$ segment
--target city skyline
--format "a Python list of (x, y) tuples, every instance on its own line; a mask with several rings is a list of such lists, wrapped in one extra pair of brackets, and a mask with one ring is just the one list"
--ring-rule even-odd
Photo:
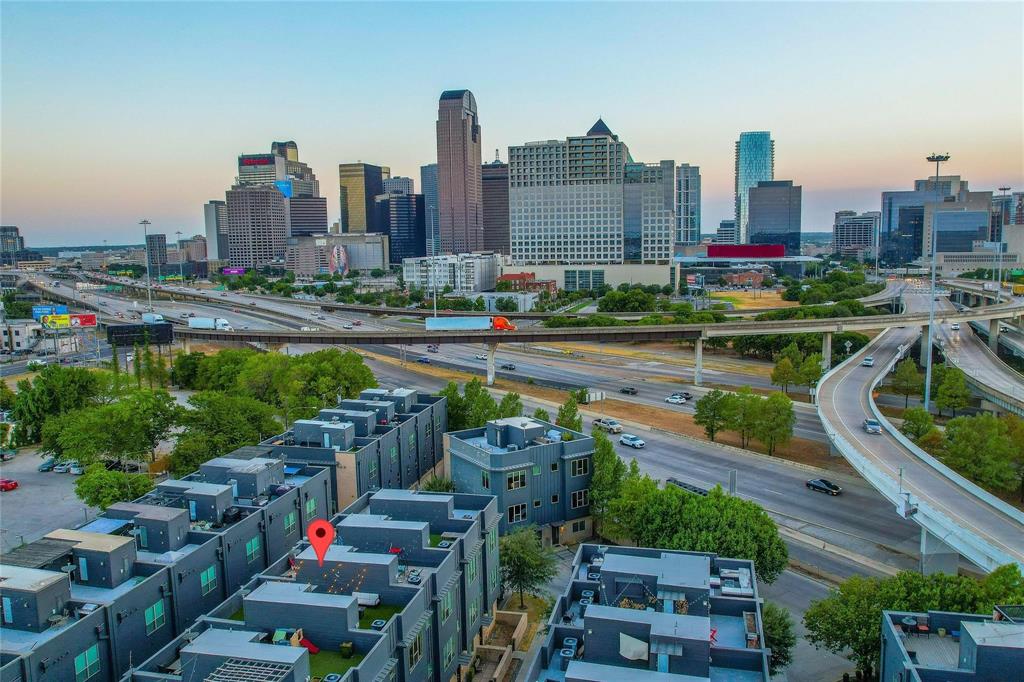
[[(804, 187), (803, 231), (829, 231), (836, 210), (879, 211), (881, 190), (898, 190), (931, 173), (923, 157), (935, 150), (954, 155), (943, 171), (969, 178), (977, 189), (1024, 185), (1020, 55), (1015, 30), (1024, 15), (1020, 5), (780, 4), (603, 5), (601, 14), (579, 12), (579, 5), (431, 5), (251, 5), (243, 17), (226, 5), (118, 5), (4, 3), (2, 10), (3, 141), (2, 222), (21, 226), (30, 246), (76, 245), (85, 242), (140, 243), (137, 222), (148, 217), (154, 232), (203, 233), (203, 205), (233, 185), (237, 155), (265, 148), (274, 140), (296, 140), (313, 172), (333, 185), (336, 164), (365, 161), (391, 166), (393, 174), (418, 178), (420, 167), (435, 162), (437, 97), (442, 90), (468, 88), (475, 94), (483, 126), (482, 148), (488, 150), (574, 135), (601, 116), (639, 159), (666, 159), (701, 166), (703, 234), (733, 215), (733, 144), (742, 131), (769, 130), (776, 143), (775, 177), (793, 179)], [(678, 87), (670, 64), (661, 69), (627, 53), (600, 70), (583, 55), (551, 61), (543, 48), (509, 59), (494, 43), (567, 41), (565, 55), (579, 39), (556, 29), (569, 20), (593, 26), (615, 24), (628, 37), (686, 43), (701, 65)], [(299, 76), (284, 62), (256, 73), (240, 55), (260, 25), (275, 25), (309, 44), (308, 69)], [(411, 69), (408, 87), (381, 90), (373, 74), (341, 70), (346, 50), (372, 50), (387, 65)], [(287, 95), (248, 109), (253, 91), (279, 77), (290, 79)], [(325, 192), (331, 222), (340, 214), (336, 192)], [(987, 101), (998, 80), (1001, 106), (974, 106)], [(96, 28), (86, 45), (78, 34), (83, 21)], [(928, 35), (977, 36), (939, 44)], [(864, 41), (836, 42), (834, 35), (860, 33)], [(450, 37), (440, 45), (428, 40), (441, 29)], [(344, 106), (357, 96), (373, 106)], [(852, 101), (876, 102), (877, 106), (848, 107)], [(386, 36), (366, 29), (388, 24)], [(728, 44), (751, 45), (751, 49), (721, 49)], [(957, 60), (948, 60), (950, 45), (957, 45)]]

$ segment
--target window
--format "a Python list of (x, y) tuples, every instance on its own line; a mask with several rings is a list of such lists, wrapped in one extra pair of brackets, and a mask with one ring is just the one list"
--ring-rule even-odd
[(476, 621), (479, 614), (479, 605), (480, 599), (479, 595), (473, 598), (470, 603), (468, 609), (468, 622), (472, 625)]
[(398, 451), (397, 446), (392, 446), (390, 449), (390, 458), (392, 463), (396, 463), (398, 458)]
[(559, 500), (559, 495), (554, 493), (551, 497), (551, 503), (554, 504), (558, 504)]
[(575, 477), (577, 476), (586, 475), (589, 471), (589, 458), (578, 458), (580, 459), (571, 460), (571, 476)]
[(477, 580), (479, 562), (480, 558), (478, 554), (468, 559), (466, 571), (468, 583)]
[(453, 635), (445, 644), (443, 652), (443, 668), (446, 668), (450, 666), (454, 659), (454, 640), (455, 636)]
[(536, 508), (540, 508), (541, 504), (541, 500), (537, 499), (536, 498), (533, 502), (533, 507)]
[(4, 596), (2, 599), (2, 622), (5, 624), (10, 624), (14, 622), (13, 615), (12, 601), (10, 597)]
[(550, 463), (550, 468), (551, 472), (557, 472), (559, 469), (559, 465), (557, 461)]
[(251, 540), (247, 541), (245, 546), (247, 562), (251, 563), (256, 559), (260, 549), (260, 540), (259, 536), (255, 536)]
[(537, 465), (536, 465), (532, 467), (532, 474), (533, 476), (537, 476), (541, 475), (541, 467)]
[(210, 566), (201, 572), (201, 591), (204, 596), (213, 591), (217, 586), (217, 577), (215, 564)]
[(507, 510), (507, 520), (509, 524), (519, 523), (526, 519), (526, 503), (509, 506)]
[(147, 635), (152, 634), (166, 623), (166, 618), (163, 601), (162, 599), (145, 610), (145, 617), (146, 631)]
[(94, 644), (80, 654), (76, 656), (74, 660), (75, 668), (75, 676), (76, 682), (83, 682), (97, 675), (100, 671), (98, 644)]
[(297, 521), (297, 512), (291, 511), (285, 515), (284, 522), (284, 532), (286, 535), (292, 533), (296, 529)]
[(422, 657), (423, 647), (423, 632), (421, 631), (416, 635), (411, 644), (409, 650), (409, 666), (410, 670), (415, 667)]
[(586, 531), (586, 520), (581, 520), (572, 522), (572, 533), (578, 533)]
[(572, 491), (570, 498), (570, 508), (575, 509), (587, 506), (589, 503), (589, 490), (587, 489), (576, 491)]
[(305, 504), (306, 513), (307, 517), (315, 516), (316, 512), (316, 498), (311, 496), (307, 500)]
[(376, 458), (374, 458), (369, 461), (368, 468), (368, 474), (371, 484), (375, 483), (377, 479), (378, 468)]
[(488, 471), (481, 471), (481, 484), (483, 489), (490, 490), (490, 477)]
[(136, 528), (137, 532), (138, 545), (140, 549), (148, 549), (148, 529), (144, 526), (139, 526)]
[(489, 587), (492, 590), (496, 589), (498, 582), (499, 570), (497, 564), (493, 563), (489, 570), (489, 577), (488, 581)]
[(507, 490), (511, 491), (526, 487), (526, 475), (525, 471), (511, 472), (507, 476)]
[(411, 433), (408, 439), (410, 448), (415, 449), (416, 445), (416, 435), (415, 433)]
[(440, 597), (440, 620), (441, 624), (446, 622), (452, 611), (453, 594), (451, 590), (450, 590)]
[(496, 552), (498, 547), (498, 538), (497, 529), (495, 528), (488, 533), (487, 542), (487, 547), (490, 552)]

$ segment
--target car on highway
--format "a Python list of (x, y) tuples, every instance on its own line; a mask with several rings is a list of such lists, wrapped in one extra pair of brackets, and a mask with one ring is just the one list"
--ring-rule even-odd
[(882, 430), (881, 423), (877, 420), (872, 418), (868, 418), (863, 421), (863, 428), (866, 433), (871, 434), (881, 434)]
[(506, 362), (501, 365), (501, 369), (510, 371), (514, 371), (516, 370), (516, 366), (515, 364), (510, 362)]
[(57, 463), (56, 458), (50, 457), (44, 461), (37, 467), (37, 471), (42, 472), (48, 472), (53, 470)]
[(690, 392), (686, 391), (675, 391), (670, 395), (676, 395), (681, 396), (687, 400), (692, 400), (693, 396)]
[(959, 331), (960, 329), (960, 324), (958, 323), (952, 323), (950, 327), (951, 331)]
[(808, 480), (805, 484), (807, 488), (813, 491), (826, 493), (836, 497), (842, 492), (842, 488), (839, 486), (826, 479), (819, 478)]
[(427, 347), (427, 351), (433, 353), (439, 353), (439, 346), (435, 344), (429, 344)]
[(418, 364), (419, 363), (424, 364), (430, 364), (430, 361), (431, 362), (429, 358), (424, 356), (422, 356), (417, 359)]
[(686, 403), (686, 398), (678, 394), (674, 394), (667, 397), (664, 401), (667, 403), (679, 405)]
[(598, 418), (593, 421), (593, 427), (612, 433), (621, 433), (623, 430), (621, 424), (615, 420), (610, 418)]
[[(344, 324), (343, 325), (343, 329), (348, 330), (352, 330), (354, 326), (350, 323), (346, 323)], [(317, 319), (325, 319), (321, 317), (320, 317)]]
[(361, 326), (362, 324), (363, 323), (359, 320), (356, 320), (352, 323), (356, 326)]
[(482, 360), (486, 361), (487, 359), (487, 355), (485, 354), (477, 354), (473, 357), (478, 360)]
[(860, 366), (869, 367), (874, 367), (874, 359), (871, 355), (863, 359)]
[(631, 386), (628, 386), (620, 388), (620, 393), (628, 395), (637, 395), (638, 391), (636, 387)]
[(622, 434), (619, 440), (620, 444), (626, 445), (635, 449), (640, 449), (645, 447), (645, 442), (638, 436), (631, 434)]
[(8, 491), (12, 491), (18, 488), (19, 486), (18, 482), (14, 479), (0, 478), (0, 491), (6, 492)]

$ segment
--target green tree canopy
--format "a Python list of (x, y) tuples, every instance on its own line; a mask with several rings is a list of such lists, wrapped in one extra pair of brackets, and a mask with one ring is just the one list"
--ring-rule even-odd
[(556, 560), (553, 550), (542, 546), (536, 528), (530, 526), (514, 530), (500, 539), (501, 573), (504, 586), (519, 593), (521, 608), (525, 608), (524, 596), (527, 591), (533, 593), (543, 587), (556, 573)]
[[(455, 431), (483, 427), (487, 421), (497, 418), (499, 414), (499, 409), (498, 405), (480, 380), (475, 378), (465, 384), (461, 395), (458, 386), (455, 382), (449, 382), (440, 394), (447, 399), (448, 431)], [(505, 406), (514, 409), (511, 402)]]
[(793, 651), (796, 643), (793, 620), (788, 611), (774, 602), (764, 601), (762, 609), (762, 619), (765, 639), (764, 646), (771, 649), (771, 655), (769, 659), (769, 671), (771, 676), (776, 676), (791, 664)]
[(773, 393), (765, 399), (759, 401), (758, 417), (755, 422), (753, 435), (767, 447), (767, 454), (774, 455), (776, 446), (786, 444), (791, 439), (796, 422), (792, 400), (782, 393)]
[(718, 389), (714, 389), (698, 400), (695, 405), (695, 411), (694, 422), (703, 427), (708, 438), (713, 442), (718, 433), (729, 426), (734, 421), (734, 413), (737, 408), (737, 398), (732, 394), (726, 393)]
[(421, 488), (422, 490), (432, 492), (455, 492), (456, 488), (454, 482), (450, 479), (444, 477), (432, 476), (425, 481)]
[(518, 417), (522, 415), (524, 409), (520, 395), (515, 392), (508, 392), (502, 399), (497, 408), (499, 418)]
[(903, 422), (899, 430), (909, 438), (916, 442), (928, 434), (935, 428), (932, 416), (928, 411), (921, 407), (907, 408), (903, 415)]
[(84, 474), (75, 480), (75, 494), (88, 505), (104, 510), (118, 502), (128, 502), (136, 499), (153, 489), (154, 484), (147, 474), (110, 471), (102, 464), (97, 463), (89, 466)]
[(780, 386), (784, 393), (788, 392), (788, 386), (792, 384), (796, 384), (801, 382), (801, 375), (789, 357), (782, 356), (776, 363), (771, 373), (771, 381), (773, 385)]
[(967, 406), (970, 394), (963, 371), (958, 368), (951, 367), (946, 369), (935, 398), (936, 406), (940, 413), (946, 409), (950, 409), (955, 417), (956, 409), (962, 409)]
[(195, 470), (200, 464), (244, 445), (253, 445), (281, 430), (281, 426), (274, 418), (274, 408), (249, 397), (233, 396), (214, 391), (199, 392), (189, 398), (190, 409), (184, 412), (181, 419), (184, 428), (171, 455), (171, 467), (175, 475), (184, 475)]
[(551, 421), (550, 414), (543, 408), (539, 407), (534, 410), (533, 417), (534, 419), (550, 423)]
[(577, 398), (570, 392), (566, 400), (560, 407), (557, 414), (555, 422), (558, 426), (577, 432), (582, 430), (582, 418), (579, 412)]
[(819, 353), (811, 353), (803, 362), (799, 368), (799, 383), (809, 388), (817, 385), (817, 384), (824, 372), (823, 367), (823, 356)]
[(1008, 492), (1016, 488), (1018, 483), (1018, 473), (1014, 466), (1015, 449), (1020, 446), (1011, 441), (1007, 422), (989, 413), (983, 413), (973, 417), (956, 417), (946, 425), (945, 440), (940, 456), (943, 462), (960, 473), (987, 488)]
[(15, 438), (18, 443), (25, 445), (40, 442), (43, 426), (48, 418), (59, 415), (88, 406), (97, 394), (99, 384), (98, 373), (82, 368), (48, 365), (30, 380), (26, 379), (19, 382), (13, 410), (13, 418), (18, 424)]
[(735, 409), (731, 410), (727, 428), (738, 433), (741, 440), (741, 446), (746, 448), (750, 440), (754, 435), (760, 415), (762, 398), (754, 393), (749, 386), (743, 386), (733, 396)]
[(625, 463), (619, 458), (611, 441), (605, 433), (598, 429), (594, 429), (593, 434), (595, 449), (592, 461), (592, 475), (589, 494), (590, 512), (594, 519), (596, 528), (598, 532), (608, 516), (611, 502), (620, 495), (627, 468)]
[(909, 397), (912, 395), (918, 395), (922, 393), (924, 381), (922, 376), (919, 372), (915, 361), (911, 358), (907, 358), (898, 364), (895, 372), (892, 377), (890, 385), (895, 392), (905, 396), (905, 409), (909, 404)]

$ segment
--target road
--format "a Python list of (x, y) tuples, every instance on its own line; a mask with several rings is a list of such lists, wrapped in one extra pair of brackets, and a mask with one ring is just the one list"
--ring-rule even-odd
[[(949, 324), (937, 325), (937, 341), (949, 362), (963, 370), (969, 378), (970, 382), (977, 385), (982, 392), (995, 391), (1019, 403), (1024, 403), (1024, 377), (1009, 367), (989, 350), (985, 341), (975, 334), (970, 324), (961, 324), (959, 331), (954, 331)], [(943, 309), (951, 309), (952, 305), (943, 299)], [(1009, 334), (1015, 338), (1020, 335), (1011, 331)]]

